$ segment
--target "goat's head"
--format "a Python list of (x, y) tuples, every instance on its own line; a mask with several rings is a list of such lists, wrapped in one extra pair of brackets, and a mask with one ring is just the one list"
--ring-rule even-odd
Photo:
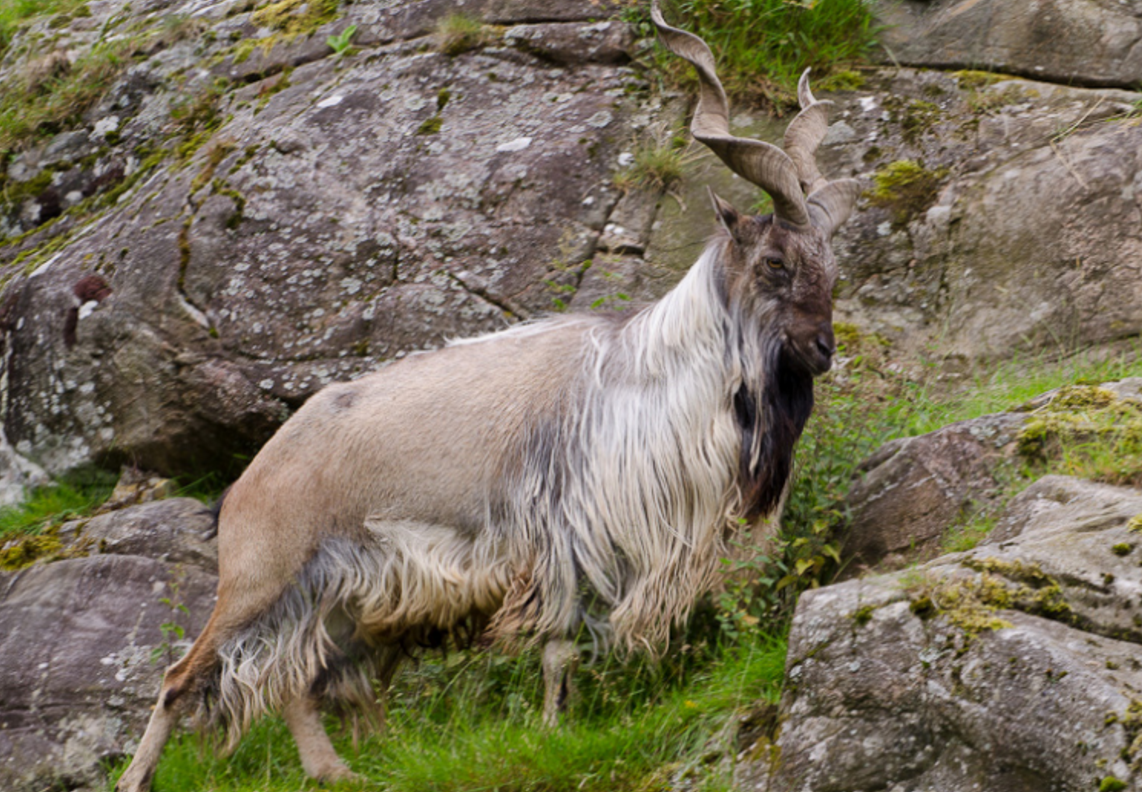
[(847, 219), (860, 192), (856, 179), (825, 180), (815, 164), (815, 152), (827, 130), (827, 109), (831, 102), (816, 100), (809, 89), (807, 69), (797, 86), (801, 110), (784, 135), (784, 150), (763, 141), (734, 137), (729, 131), (729, 111), (726, 95), (716, 74), (713, 55), (704, 41), (695, 35), (666, 25), (656, 0), (652, 5), (652, 16), (664, 46), (696, 67), (700, 82), (700, 96), (691, 125), (693, 136), (714, 151), (734, 172), (766, 191), (773, 199), (774, 213), (762, 216), (745, 216), (711, 193), (718, 218), (728, 234), (725, 244), (726, 282), (729, 299), (762, 317), (771, 341), (781, 344), (788, 360), (814, 376), (829, 369), (835, 348), (832, 326), (832, 291), (839, 274), (829, 242), (834, 231)]

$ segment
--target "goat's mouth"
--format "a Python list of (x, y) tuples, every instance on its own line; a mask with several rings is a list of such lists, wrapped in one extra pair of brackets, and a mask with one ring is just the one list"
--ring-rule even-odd
[(806, 373), (814, 377), (820, 376), (830, 370), (835, 352), (835, 347), (825, 339), (818, 337), (797, 341), (791, 340), (787, 345), (789, 359)]

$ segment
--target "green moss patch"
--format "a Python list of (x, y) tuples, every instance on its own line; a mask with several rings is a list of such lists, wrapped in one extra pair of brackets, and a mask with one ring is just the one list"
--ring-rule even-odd
[(890, 209), (894, 225), (903, 226), (913, 217), (929, 208), (936, 200), (941, 182), (950, 173), (946, 167), (928, 171), (920, 162), (910, 160), (900, 160), (887, 164), (874, 174), (874, 188), (865, 194), (873, 205)]
[(62, 544), (57, 535), (58, 527), (44, 533), (26, 537), (17, 541), (6, 549), (0, 551), (0, 569), (12, 571), (24, 568), (34, 563), (38, 560), (58, 553), (62, 548)]
[(252, 19), (256, 25), (270, 28), (278, 32), (287, 41), (302, 35), (310, 35), (321, 26), (335, 20), (338, 16), (339, 0), (281, 0), (265, 5), (254, 13)]
[(1124, 752), (1124, 758), (1132, 763), (1132, 769), (1137, 770), (1142, 769), (1142, 701), (1132, 700), (1126, 711), (1116, 716), (1117, 720), (1122, 726), (1125, 732), (1128, 745)]
[(1010, 622), (999, 617), (997, 610), (1010, 607), (1011, 599), (1010, 593), (1001, 581), (993, 576), (985, 574), (978, 578), (940, 582), (923, 590), (911, 600), (911, 609), (919, 618), (929, 618), (935, 615), (942, 616), (970, 637), (984, 632), (997, 630), (1013, 626)]
[(963, 70), (952, 73), (951, 77), (956, 78), (959, 89), (967, 91), (978, 90), (1011, 78), (1006, 75), (990, 72), (974, 70)]
[(1002, 90), (988, 91), (973, 91), (966, 100), (969, 108), (974, 114), (984, 114), (993, 112), (1007, 105), (1018, 104), (1038, 96), (1038, 92), (1032, 89), (1026, 89), (1014, 84), (1006, 87)]
[(1112, 392), (1095, 386), (1077, 385), (1061, 388), (1048, 403), (1031, 414), (1017, 437), (1017, 448), (1020, 455), (1032, 465), (1047, 467), (1051, 470), (1113, 484), (1135, 486), (1142, 485), (1142, 402), (1120, 399)]
[(900, 124), (902, 136), (906, 142), (913, 143), (917, 142), (922, 135), (934, 127), (940, 120), (942, 116), (942, 110), (936, 104), (922, 100), (910, 100), (902, 97), (890, 96), (884, 100), (884, 104), (889, 113), (889, 120)]
[(434, 115), (421, 123), (414, 134), (420, 136), (434, 135), (439, 133), (442, 127), (442, 118), (438, 115)]
[(81, 539), (65, 547), (58, 534), (62, 523), (52, 525), (40, 533), (26, 536), (10, 542), (8, 547), (0, 551), (0, 570), (9, 571), (17, 571), (41, 561), (48, 562), (70, 558), (87, 557), (91, 539)]
[(912, 612), (922, 620), (941, 615), (969, 636), (1012, 626), (1010, 622), (1000, 617), (998, 611), (1013, 610), (1075, 626), (1081, 620), (1066, 600), (1058, 582), (1042, 571), (1038, 565), (989, 557), (969, 559), (963, 562), (963, 566), (980, 574), (971, 578), (930, 580), (913, 592), (910, 598)]

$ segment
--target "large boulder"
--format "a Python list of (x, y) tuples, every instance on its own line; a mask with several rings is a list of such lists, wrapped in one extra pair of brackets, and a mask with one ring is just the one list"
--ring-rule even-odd
[(945, 375), (956, 376), (972, 364), (1006, 358), (1016, 353), (1110, 343), (1136, 335), (1142, 327), (1142, 283), (1133, 264), (1142, 254), (1142, 127), (1136, 112), (1142, 93), (1080, 89), (978, 73), (946, 73), (900, 69), (873, 74), (860, 91), (838, 96), (837, 124), (822, 149), (829, 172), (863, 173), (868, 180), (866, 209), (840, 230), (835, 247), (846, 278), (836, 317), (891, 340), (902, 357), (930, 356), (944, 361)]
[[(67, 524), (31, 541), (25, 560), (35, 562), (15, 571), (0, 571), (0, 788), (17, 792), (84, 786), (96, 787), (103, 782), (103, 763), (132, 752), (147, 720), (165, 667), (183, 653), (205, 623), (214, 604), (217, 562), (213, 544), (201, 538), (213, 519), (198, 501), (179, 498), (146, 504)], [(6, 551), (5, 560), (20, 557)]]
[[(46, 172), (79, 201), (84, 190), (63, 185), (64, 175), (119, 158), (119, 194), (112, 206), (80, 206), (1, 252), (7, 284), (3, 299), (5, 430), (14, 448), (55, 474), (92, 459), (111, 466), (125, 461), (166, 473), (230, 468), (235, 453), (247, 456), (315, 389), (452, 337), (494, 330), (526, 317), (572, 304), (620, 194), (612, 180), (620, 153), (660, 109), (626, 61), (631, 34), (606, 3), (539, 4), (501, 1), (465, 5), (468, 15), (512, 28), (490, 28), (466, 46), (442, 52), (433, 27), (455, 4), (428, 1), (345, 6), (344, 15), (294, 39), (275, 33), (268, 18), (239, 4), (165, 4), (166, 13), (194, 13), (198, 26), (122, 76), (76, 143), (60, 138), (20, 154), (9, 172), (30, 183)], [(355, 24), (357, 52), (335, 56), (325, 37)], [(64, 42), (91, 45), (91, 30), (68, 30)], [(118, 25), (108, 5), (90, 8), (97, 22)], [(19, 216), (39, 217), (40, 198), (31, 196)], [(9, 54), (9, 80), (22, 65)], [(152, 8), (133, 10), (143, 26)]]
[(950, 69), (987, 69), (1067, 84), (1136, 87), (1142, 70), (1142, 8), (1137, 3), (1088, 0), (1045, 0), (1038, 2), (1012, 3), (1001, 0), (878, 0), (873, 7), (882, 26), (881, 43), (894, 63)]
[(1002, 413), (956, 423), (925, 435), (891, 440), (855, 468), (853, 484), (845, 500), (851, 517), (843, 553), (861, 565), (897, 566), (936, 555), (949, 529), (970, 510), (984, 508), (1003, 494), (997, 471), (1013, 455), (1016, 438), (1027, 416), (1015, 413)]
[(1138, 660), (1142, 631), (1137, 613), (1142, 585), (1138, 515), (1142, 514), (1142, 492), (1050, 475), (1026, 490), (1005, 513), (1003, 539), (904, 572), (855, 580), (805, 593), (799, 603), (790, 635), (787, 676), (775, 751), (753, 749), (768, 760), (742, 765), (738, 775), (743, 789), (772, 788), (801, 791), (912, 790), (1023, 792), (1142, 788), (1142, 664)]

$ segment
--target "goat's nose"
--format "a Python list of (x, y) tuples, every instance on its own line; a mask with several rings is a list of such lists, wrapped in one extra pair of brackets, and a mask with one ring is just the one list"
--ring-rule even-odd
[(816, 344), (818, 349), (822, 356), (828, 359), (834, 355), (836, 350), (834, 337), (831, 323), (820, 331), (816, 339)]

